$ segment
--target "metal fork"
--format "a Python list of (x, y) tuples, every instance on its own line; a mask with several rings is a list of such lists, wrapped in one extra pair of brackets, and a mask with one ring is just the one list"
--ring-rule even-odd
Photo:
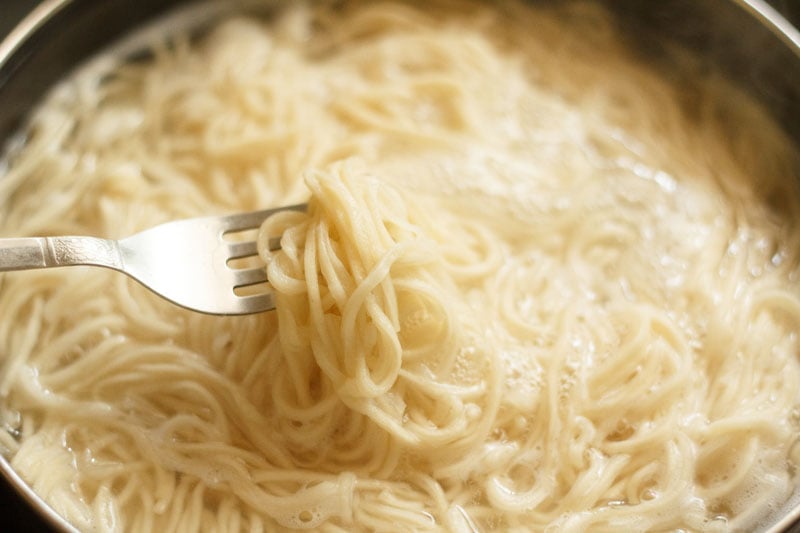
[[(209, 314), (224, 315), (237, 315), (257, 313), (274, 309), (272, 293), (261, 291), (254, 294), (237, 294), (237, 289), (267, 282), (266, 268), (262, 265), (236, 268), (230, 264), (232, 260), (257, 256), (257, 246), (254, 240), (236, 242), (224, 236), (234, 233), (257, 229), (265, 219), (277, 212), (288, 210), (303, 211), (306, 207), (305, 203), (278, 208), (219, 217), (204, 217), (167, 222), (120, 240), (78, 236), (18, 238), (0, 239), (0, 272), (80, 265), (89, 265), (109, 268), (126, 274), (154, 292), (182, 307)], [(278, 239), (273, 239), (269, 247), (276, 250), (279, 246)]]

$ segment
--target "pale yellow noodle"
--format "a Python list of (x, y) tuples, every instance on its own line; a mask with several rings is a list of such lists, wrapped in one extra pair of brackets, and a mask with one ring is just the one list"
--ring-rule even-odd
[[(0, 274), (1, 446), (14, 467), (51, 506), (82, 531), (271, 531), (300, 528), (324, 531), (720, 531), (752, 529), (795, 492), (800, 382), (800, 200), (797, 150), (763, 111), (685, 51), (663, 49), (684, 72), (673, 79), (623, 48), (614, 18), (592, 4), (576, 2), (545, 8), (514, 1), (326, 1), (284, 4), (268, 19), (228, 14), (195, 37), (167, 34), (148, 45), (150, 56), (130, 62), (113, 53), (97, 58), (55, 88), (29, 120), (25, 142), (7, 152), (8, 170), (0, 179), (0, 236), (84, 234), (116, 238), (174, 218), (225, 213), (309, 201), (308, 211), (276, 214), (259, 229), (259, 247), (278, 306), (274, 313), (220, 318), (179, 310), (118, 273), (88, 268)], [(270, 237), (281, 237), (281, 250), (269, 251)]]

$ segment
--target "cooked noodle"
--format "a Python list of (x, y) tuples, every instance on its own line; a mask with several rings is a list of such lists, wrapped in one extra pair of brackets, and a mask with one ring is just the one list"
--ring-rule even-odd
[(0, 276), (0, 392), (3, 398), (1, 443), (13, 466), (50, 505), (79, 529), (147, 531), (397, 530), (718, 531), (753, 528), (795, 491), (800, 389), (800, 195), (796, 190), (799, 161), (789, 142), (755, 105), (678, 50), (673, 53), (689, 75), (675, 82), (632, 57), (617, 40), (613, 20), (597, 8), (575, 2), (550, 10), (512, 2), (350, 3), (291, 4), (268, 20), (231, 16), (194, 41), (177, 34), (154, 43), (152, 58), (126, 62), (113, 55), (98, 59), (56, 88), (32, 118), (26, 144), (8, 154), (9, 170), (0, 180), (0, 236), (83, 234), (118, 238), (167, 220), (309, 202), (309, 211), (281, 213), (266, 222), (257, 236), (278, 306), (276, 312), (242, 317), (207, 316), (178, 309), (116, 272), (85, 268), (7, 273)]

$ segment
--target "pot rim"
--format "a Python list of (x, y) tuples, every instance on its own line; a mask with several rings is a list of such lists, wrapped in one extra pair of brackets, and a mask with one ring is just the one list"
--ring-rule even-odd
[(44, 0), (38, 5), (19, 22), (0, 42), (0, 69), (5, 66), (25, 41), (35, 32), (43, 26), (59, 12), (72, 2), (72, 0)]
[[(19, 22), (6, 37), (0, 40), (0, 72), (9, 64), (25, 43), (29, 39), (75, 0), (44, 0)], [(728, 0), (740, 7), (782, 41), (796, 57), (800, 60), (800, 31), (791, 24), (783, 15), (764, 0)], [(31, 508), (52, 527), (64, 533), (81, 533), (57, 512), (38, 494), (28, 484), (11, 465), (10, 460), (0, 453), (0, 474), (16, 491)], [(788, 531), (791, 527), (800, 523), (800, 485), (790, 500), (789, 511), (775, 523), (766, 529), (765, 533), (779, 533)], [(7, 76), (13, 76), (13, 69)], [(4, 140), (0, 138), (0, 147)], [(0, 76), (0, 84), (4, 80)]]
[[(1, 70), (14, 54), (29, 37), (66, 7), (75, 0), (44, 0), (18, 23), (7, 36), (0, 41), (0, 68)], [(800, 59), (800, 31), (791, 24), (783, 15), (764, 0), (730, 0), (759, 21), (784, 43), (796, 56)]]
[(779, 12), (764, 0), (732, 0), (758, 20), (774, 34), (782, 40), (799, 59), (800, 57), (800, 31)]

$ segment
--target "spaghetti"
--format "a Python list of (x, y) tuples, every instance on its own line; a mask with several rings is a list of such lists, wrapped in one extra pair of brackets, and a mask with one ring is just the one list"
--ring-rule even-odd
[[(800, 290), (800, 203), (797, 153), (755, 104), (675, 50), (694, 82), (681, 86), (634, 59), (617, 40), (613, 19), (597, 8), (576, 2), (549, 9), (513, 2), (440, 1), (423, 6), (410, 2), (287, 3), (268, 20), (230, 15), (196, 40), (170, 34), (152, 44), (152, 58), (134, 61), (103, 55), (57, 87), (31, 119), (27, 143), (8, 154), (8, 172), (0, 180), (0, 233), (5, 236), (87, 234), (116, 238), (174, 218), (238, 211), (309, 201), (309, 212), (276, 214), (259, 230), (259, 246), (277, 302), (277, 312), (245, 317), (206, 316), (175, 308), (119, 274), (87, 268), (9, 273), (0, 276), (1, 444), (14, 467), (51, 506), (79, 529), (147, 531), (399, 530), (718, 531), (753, 528), (794, 493), (798, 430)], [(271, 237), (280, 237), (281, 249), (269, 250)]]

